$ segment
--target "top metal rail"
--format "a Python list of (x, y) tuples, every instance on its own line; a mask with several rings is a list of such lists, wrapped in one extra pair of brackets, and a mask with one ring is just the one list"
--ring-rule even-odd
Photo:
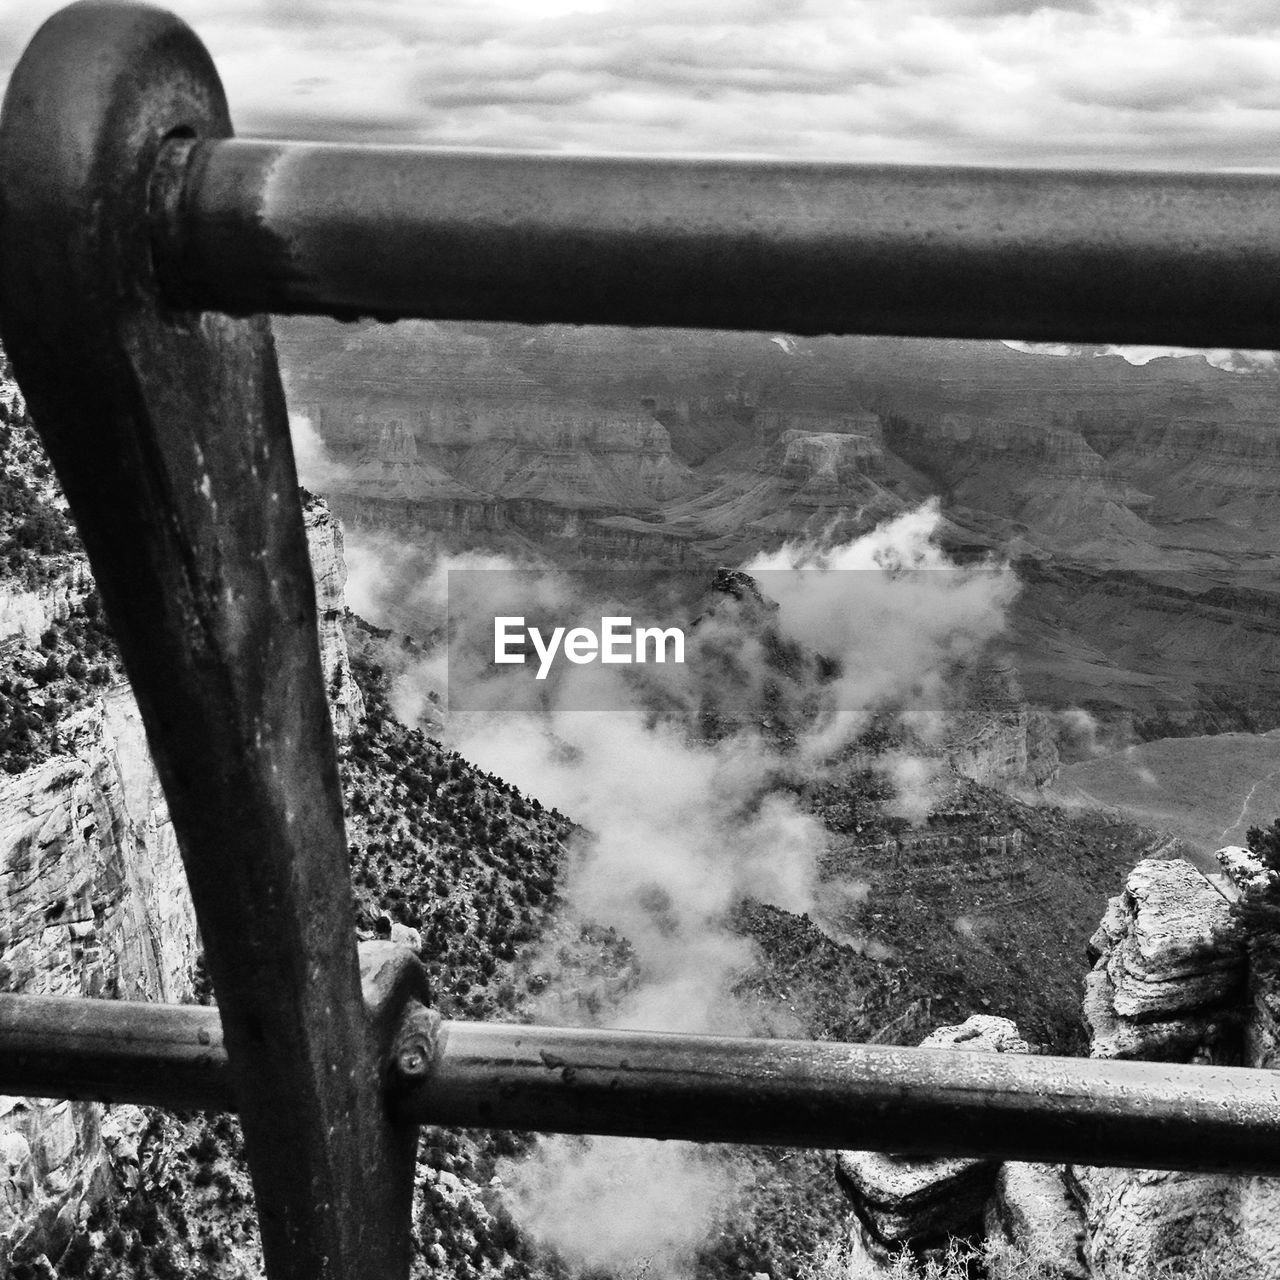
[(263, 142), (178, 140), (159, 187), (156, 229), (162, 289), (185, 305), (242, 314), (262, 312), (661, 326), (1258, 348), (1280, 347), (1280, 176), (824, 165), (447, 153), (420, 149)]
[(319, 662), (313, 585), (268, 311), (1068, 339), (1277, 347), (1280, 185), (1275, 178), (868, 169), (482, 156), (235, 142), (219, 79), (205, 50), (181, 21), (151, 7), (87, 0), (43, 25), (13, 74), (0, 118), (0, 334), (78, 523), (137, 698), (177, 833), (218, 1001), (218, 1012), (0, 996), (0, 1089), (235, 1108), (241, 1117), (272, 1279), (401, 1280), (407, 1274), (416, 1123), (439, 1122), (710, 1139), (855, 1145), (932, 1154), (998, 1154), (1280, 1173), (1280, 1077), (1266, 1073), (821, 1045), (444, 1023), (429, 1011), (425, 975), (412, 954), (380, 944), (358, 956), (337, 763)]

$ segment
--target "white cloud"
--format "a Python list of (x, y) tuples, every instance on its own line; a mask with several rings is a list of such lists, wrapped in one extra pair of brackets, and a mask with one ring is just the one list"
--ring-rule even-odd
[[(1241, 0), (1209, 6), (1169, 0), (903, 0), (893, 6), (866, 0), (709, 0), (696, 6), (669, 0), (640, 5), (619, 0), (445, 0), (427, 8), (409, 0), (315, 0), (217, 4), (211, 0), (173, 0), (173, 8), (194, 25), (216, 58), (241, 132), (463, 146), (743, 154), (830, 160), (1273, 168), (1280, 115), (1280, 14), (1269, 0)], [(0, 75), (53, 3), (0, 0)]]

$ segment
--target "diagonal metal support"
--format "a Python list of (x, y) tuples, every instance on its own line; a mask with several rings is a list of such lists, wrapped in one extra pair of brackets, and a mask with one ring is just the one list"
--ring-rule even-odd
[(234, 1096), (242, 1117), (269, 1274), (275, 1279), (393, 1280), (407, 1275), (415, 1125), (392, 1123), (384, 1103), (380, 1044), (413, 982), (402, 973), (381, 986), (375, 1015), (362, 1004), (339, 777), (320, 667), (313, 588), (284, 401), (268, 322), (170, 309), (158, 301), (151, 260), (150, 204), (162, 145), (173, 137), (220, 138), (232, 132), (220, 83), (205, 49), (181, 21), (154, 8), (89, 1), (62, 11), (43, 25), (12, 76), (0, 122), (0, 333), (74, 513), (133, 683), (178, 836), (220, 1009)]

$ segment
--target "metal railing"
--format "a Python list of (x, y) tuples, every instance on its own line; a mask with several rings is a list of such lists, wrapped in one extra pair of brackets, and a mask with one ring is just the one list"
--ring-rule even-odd
[(791, 166), (485, 156), (234, 141), (215, 68), (184, 24), (155, 9), (89, 0), (52, 17), (14, 70), (0, 124), (0, 334), (74, 513), (136, 693), (178, 837), (218, 1002), (218, 1010), (0, 996), (0, 1090), (235, 1110), (241, 1115), (270, 1276), (389, 1280), (407, 1275), (416, 1125), (430, 1123), (1280, 1173), (1280, 1075), (1249, 1070), (444, 1022), (431, 1012), (425, 974), (411, 953), (380, 943), (357, 950), (337, 762), (319, 664), (314, 597), (283, 394), (265, 312), (591, 322), (1279, 347), (1280, 178)]

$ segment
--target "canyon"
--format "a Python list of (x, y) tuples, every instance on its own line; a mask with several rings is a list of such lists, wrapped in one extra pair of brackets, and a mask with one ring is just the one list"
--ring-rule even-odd
[(1056, 355), (994, 343), (541, 327), (436, 325), (346, 326), (299, 320), (280, 323), (279, 344), (293, 401), (327, 446), (326, 492), (356, 537), (381, 529), (450, 552), (484, 549), (528, 563), (686, 569), (736, 564), (789, 543), (836, 546), (931, 498), (942, 505), (941, 542), (962, 562), (989, 558), (1013, 566), (1021, 586), (1005, 645), (1032, 709), (1083, 708), (1119, 739), (1266, 729), (1280, 725), (1280, 564), (1274, 550), (1280, 507), (1280, 439), (1273, 428), (1280, 378), (1262, 366), (1231, 373), (1198, 356), (1160, 357), (1139, 366), (1087, 347)]
[[(701, 581), (788, 543), (838, 544), (932, 500), (941, 508), (940, 539), (958, 564), (1010, 563), (1020, 583), (1003, 641), (964, 665), (930, 750), (948, 786), (913, 820), (894, 812), (876, 724), (830, 778), (791, 786), (825, 830), (824, 895), (812, 918), (749, 900), (734, 906), (734, 925), (755, 949), (743, 987), (758, 990), (765, 1025), (803, 1034), (956, 1044), (1000, 1052), (1057, 1051), (1272, 1065), (1275, 1039), (1271, 997), (1256, 984), (1224, 915), (1239, 857), (1214, 880), (1215, 815), (1176, 833), (1209, 875), (1170, 855), (1169, 833), (1136, 832), (1092, 811), (1132, 804), (1104, 794), (1120, 751), (1138, 750), (1131, 773), (1160, 768), (1163, 744), (1202, 741), (1191, 774), (1216, 752), (1238, 751), (1261, 782), (1280, 702), (1270, 503), (1280, 483), (1267, 420), (1271, 375), (1227, 373), (1192, 357), (1137, 367), (1092, 352), (1061, 358), (1002, 346), (689, 334), (282, 323), (291, 405), (321, 441), (304, 496), (331, 713), (350, 775), (353, 874), (362, 921), (386, 914), (398, 936), (417, 939), (448, 1015), (528, 1017), (549, 984), (578, 965), (605, 990), (627, 990), (635, 964), (626, 941), (594, 921), (554, 919), (558, 879), (583, 846), (571, 822), (394, 720), (394, 677), (421, 653), (402, 637), (347, 616), (347, 548), (408, 544), (558, 566), (687, 570)], [(0, 973), (6, 990), (173, 1000), (194, 999), (199, 945), (177, 849), (128, 689), (114, 677), (50, 716), (49, 751), (0, 780)], [(817, 1227), (835, 1222), (877, 1267), (902, 1245), (928, 1259), (947, 1233), (1041, 1245), (1067, 1280), (1159, 1259), (1163, 1224), (1192, 1223), (1179, 1239), (1210, 1240), (1212, 1219), (1261, 1235), (1272, 1192), (1255, 1182), (960, 1161), (922, 1170), (848, 1153), (838, 1164), (846, 1201), (812, 1210), (819, 1162), (757, 1156), (761, 1202), (786, 1201), (783, 1230), (704, 1260), (705, 1274), (793, 1276)], [(133, 1109), (0, 1099), (0, 1159), (8, 1160), (0, 1248), (57, 1253), (92, 1234), (93, 1208), (149, 1164), (143, 1114)], [(433, 1270), (461, 1277), (545, 1275), (493, 1190), (496, 1143), (433, 1132), (420, 1175), (416, 1246)], [(46, 577), (0, 593), (0, 645), (29, 705), (48, 709), (54, 697), (33, 673), (63, 653), (44, 638), (85, 613), (92, 583), (74, 555)], [(162, 1193), (179, 1208), (210, 1167), (196, 1129), (163, 1149), (191, 1185)], [(1268, 804), (1266, 788), (1229, 798), (1230, 818)], [(252, 1244), (207, 1274), (253, 1274)], [(1087, 1044), (1071, 1016), (1085, 971)], [(1039, 802), (1069, 794), (1083, 818)], [(1119, 888), (1081, 960), (1104, 898)], [(397, 629), (415, 621), (406, 590)]]

